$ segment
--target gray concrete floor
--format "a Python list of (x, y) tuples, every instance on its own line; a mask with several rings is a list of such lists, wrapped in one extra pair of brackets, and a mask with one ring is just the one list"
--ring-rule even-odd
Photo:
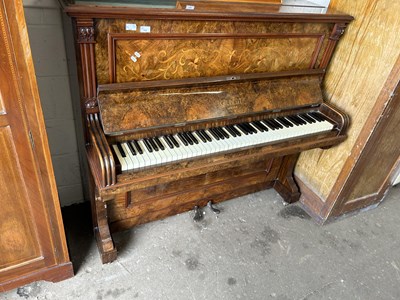
[(400, 299), (400, 186), (392, 189), (384, 201), (378, 208), (353, 215), (323, 226), (316, 225), (297, 205), (284, 206), (274, 190), (269, 190), (225, 202), (218, 206), (224, 211), (218, 216), (205, 209), (204, 221), (193, 223), (190, 212), (140, 226), (114, 236), (119, 250), (118, 260), (109, 265), (102, 265), (91, 233), (90, 222), (86, 216), (90, 214), (88, 205), (77, 205), (63, 209), (70, 251), (76, 274), (74, 278), (58, 283), (39, 282), (1, 294), (0, 299), (141, 299), (273, 299), (279, 300), (296, 299)]

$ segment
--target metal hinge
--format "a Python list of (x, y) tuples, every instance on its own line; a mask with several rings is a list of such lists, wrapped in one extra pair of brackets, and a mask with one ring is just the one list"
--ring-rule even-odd
[(29, 129), (28, 136), (29, 134), (29, 138), (31, 145), (32, 149), (34, 149), (35, 145), (32, 133)]

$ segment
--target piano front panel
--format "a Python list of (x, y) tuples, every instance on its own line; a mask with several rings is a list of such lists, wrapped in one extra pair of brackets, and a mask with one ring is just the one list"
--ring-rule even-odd
[[(205, 76), (213, 76), (240, 73), (271, 72), (287, 70), (318, 68), (322, 57), (328, 43), (328, 39), (333, 27), (333, 23), (321, 23), (237, 22), (195, 21), (173, 20), (123, 20), (119, 19), (111, 20), (99, 19), (96, 23), (96, 57), (97, 79), (99, 84), (151, 80), (172, 79)], [(126, 24), (136, 24), (136, 30), (126, 30)], [(140, 33), (141, 25), (151, 29), (149, 33)], [(175, 65), (178, 60), (179, 64)]]
[(267, 188), (272, 185), (280, 168), (282, 157), (266, 159), (264, 158), (257, 158), (249, 159), (247, 164), (225, 166), (217, 169), (211, 170), (207, 167), (202, 168), (198, 174), (194, 176), (191, 172), (187, 172), (190, 176), (178, 179), (174, 178), (166, 178), (167, 181), (137, 189), (133, 188), (130, 192), (118, 194), (109, 206), (109, 218), (112, 231), (117, 231), (126, 229), (132, 226), (162, 218), (174, 214), (192, 209), (196, 205), (202, 207), (209, 201), (218, 202), (222, 201)]

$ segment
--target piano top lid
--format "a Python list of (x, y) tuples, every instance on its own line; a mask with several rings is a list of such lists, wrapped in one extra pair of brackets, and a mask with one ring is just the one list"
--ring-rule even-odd
[[(145, 19), (149, 18), (170, 19), (182, 19), (195, 20), (193, 19), (228, 21), (226, 20), (260, 21), (270, 20), (279, 21), (341, 22), (348, 23), (353, 20), (352, 16), (342, 13), (331, 8), (324, 9), (320, 6), (268, 3), (254, 3), (244, 2), (240, 3), (220, 2), (210, 1), (208, 9), (205, 1), (180, 1), (185, 4), (182, 8), (175, 8), (175, 0), (162, 0), (158, 1), (152, 0), (148, 1), (140, 0), (61, 0), (65, 10), (71, 17), (110, 18), (138, 18)], [(190, 6), (189, 2), (194, 3), (195, 9), (186, 9), (186, 2)]]
[(185, 125), (243, 117), (279, 110), (295, 109), (319, 104), (323, 102), (322, 93), (320, 85), (320, 74), (270, 78), (252, 78), (247, 74), (242, 74), (244, 80), (239, 77), (242, 75), (232, 75), (226, 76), (226, 80), (218, 80), (220, 76), (213, 81), (209, 78), (205, 79), (199, 78), (175, 80), (172, 83), (168, 80), (153, 82), (143, 85), (143, 83), (108, 84), (99, 87), (98, 99), (104, 134), (113, 135), (140, 131), (145, 129), (175, 127)]

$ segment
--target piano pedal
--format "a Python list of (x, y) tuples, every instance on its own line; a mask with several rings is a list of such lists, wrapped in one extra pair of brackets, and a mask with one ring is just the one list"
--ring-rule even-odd
[(207, 204), (207, 206), (210, 210), (216, 214), (219, 214), (221, 211), (214, 206), (213, 205), (212, 201), (209, 201)]
[(194, 215), (193, 220), (196, 222), (198, 222), (202, 220), (204, 216), (203, 211), (197, 206), (196, 205), (193, 209), (194, 211)]

